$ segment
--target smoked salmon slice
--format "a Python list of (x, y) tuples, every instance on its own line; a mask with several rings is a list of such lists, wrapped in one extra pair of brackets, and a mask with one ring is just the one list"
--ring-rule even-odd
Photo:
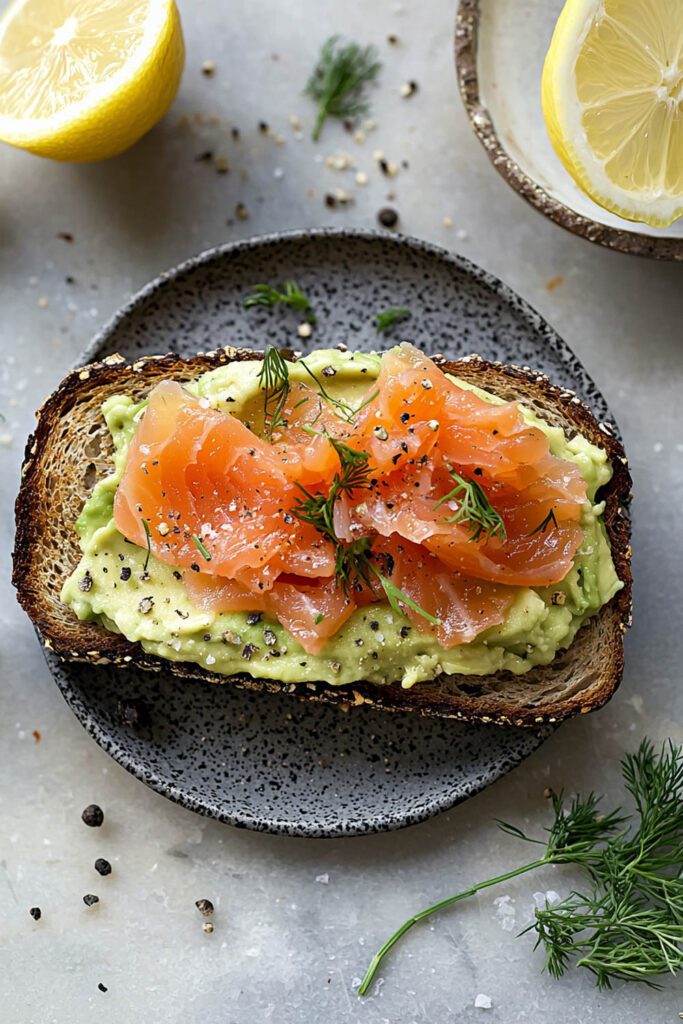
[[(184, 582), (195, 605), (215, 611), (262, 611), (278, 620), (307, 652), (319, 653), (359, 606), (386, 599), (390, 588), (415, 628), (433, 634), (444, 649), (467, 642), (504, 620), (521, 587), (543, 587), (560, 582), (570, 570), (584, 535), (580, 525), (588, 487), (576, 464), (552, 455), (547, 434), (526, 420), (516, 402), (493, 403), (454, 382), (417, 349), (405, 344), (383, 355), (380, 370), (357, 414), (328, 401), (314, 386), (293, 381), (283, 389), (277, 422), (257, 433), (235, 417), (215, 410), (171, 380), (152, 390), (133, 439), (115, 499), (115, 521), (119, 532), (163, 561), (185, 570)], [(344, 463), (355, 454), (357, 473), (346, 482)], [(348, 554), (360, 543), (351, 578), (346, 570)]]
[[(114, 514), (117, 527), (126, 538), (143, 547), (148, 543), (144, 522), (148, 525), (151, 551), (162, 561), (184, 568), (194, 568), (238, 580), (257, 592), (271, 587), (281, 572), (290, 571), (304, 577), (332, 577), (334, 570), (334, 548), (329, 542), (290, 513), (300, 494), (293, 482), (300, 473), (300, 462), (255, 435), (236, 418), (213, 410), (174, 382), (161, 382), (152, 393), (129, 450), (124, 473), (115, 498)], [(200, 543), (211, 559), (203, 557)]]

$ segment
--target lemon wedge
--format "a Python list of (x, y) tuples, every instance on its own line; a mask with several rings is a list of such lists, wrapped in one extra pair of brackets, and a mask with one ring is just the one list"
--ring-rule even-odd
[(603, 207), (624, 218), (664, 228), (683, 215), (683, 0), (567, 0), (556, 26), (543, 70), (542, 101), (547, 130), (556, 152), (581, 189)]
[(184, 65), (184, 41), (175, 0), (13, 0), (0, 21), (0, 140), (43, 156), (65, 161), (88, 162), (116, 155), (131, 146), (165, 114), (175, 97)]

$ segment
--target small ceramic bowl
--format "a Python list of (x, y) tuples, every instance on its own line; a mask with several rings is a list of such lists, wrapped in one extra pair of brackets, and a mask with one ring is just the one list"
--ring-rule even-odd
[(580, 190), (555, 154), (546, 132), (541, 107), (541, 78), (543, 64), (555, 24), (563, 5), (563, 0), (460, 0), (456, 24), (456, 63), (461, 94), (472, 125), (494, 166), (508, 183), (540, 212), (575, 234), (617, 251), (658, 259), (683, 261), (683, 219), (664, 230), (625, 221), (600, 207)]

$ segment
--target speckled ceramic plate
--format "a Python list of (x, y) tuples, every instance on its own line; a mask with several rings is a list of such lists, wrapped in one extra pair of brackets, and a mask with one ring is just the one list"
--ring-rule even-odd
[(540, 212), (572, 232), (611, 249), (652, 258), (683, 261), (683, 218), (666, 229), (654, 229), (644, 224), (631, 223), (600, 207), (579, 189), (555, 153), (546, 132), (541, 106), (541, 76), (545, 55), (565, 0), (459, 0), (456, 30), (456, 57), (460, 89), (471, 124), (492, 162), (504, 179)]
[[(525, 731), (382, 713), (360, 707), (345, 714), (333, 708), (297, 702), (293, 697), (252, 694), (201, 682), (182, 682), (169, 676), (59, 663), (48, 654), (49, 665), (66, 700), (86, 729), (113, 758), (151, 787), (186, 807), (238, 826), (302, 836), (340, 836), (392, 829), (416, 823), (471, 796), (514, 767), (544, 741), (551, 729)], [(118, 352), (129, 358), (173, 350), (187, 355), (227, 344), (256, 348), (268, 341), (300, 348), (295, 317), (242, 308), (243, 297), (255, 282), (294, 278), (312, 300), (318, 319), (314, 343), (329, 346), (344, 342), (363, 351), (378, 345), (369, 312), (401, 304), (410, 307), (414, 316), (397, 335), (454, 358), (476, 351), (484, 357), (534, 366), (586, 399), (600, 419), (611, 419), (604, 401), (572, 352), (537, 314), (500, 282), (463, 259), (420, 242), (383, 234), (323, 230), (247, 240), (205, 253), (152, 282), (103, 329), (84, 355), (84, 361)], [(126, 714), (121, 712), (127, 701), (139, 702)]]

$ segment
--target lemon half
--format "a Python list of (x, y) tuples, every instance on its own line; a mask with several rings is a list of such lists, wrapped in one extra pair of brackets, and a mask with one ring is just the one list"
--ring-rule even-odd
[(544, 66), (542, 88), (543, 111), (549, 136), (560, 158), (579, 186), (597, 203), (621, 217), (664, 228), (683, 215), (683, 0), (568, 0), (558, 21)]
[(0, 19), (0, 140), (41, 155), (65, 161), (86, 162), (114, 156), (131, 146), (165, 114), (176, 95), (184, 64), (184, 41), (175, 0), (15, 0)]

